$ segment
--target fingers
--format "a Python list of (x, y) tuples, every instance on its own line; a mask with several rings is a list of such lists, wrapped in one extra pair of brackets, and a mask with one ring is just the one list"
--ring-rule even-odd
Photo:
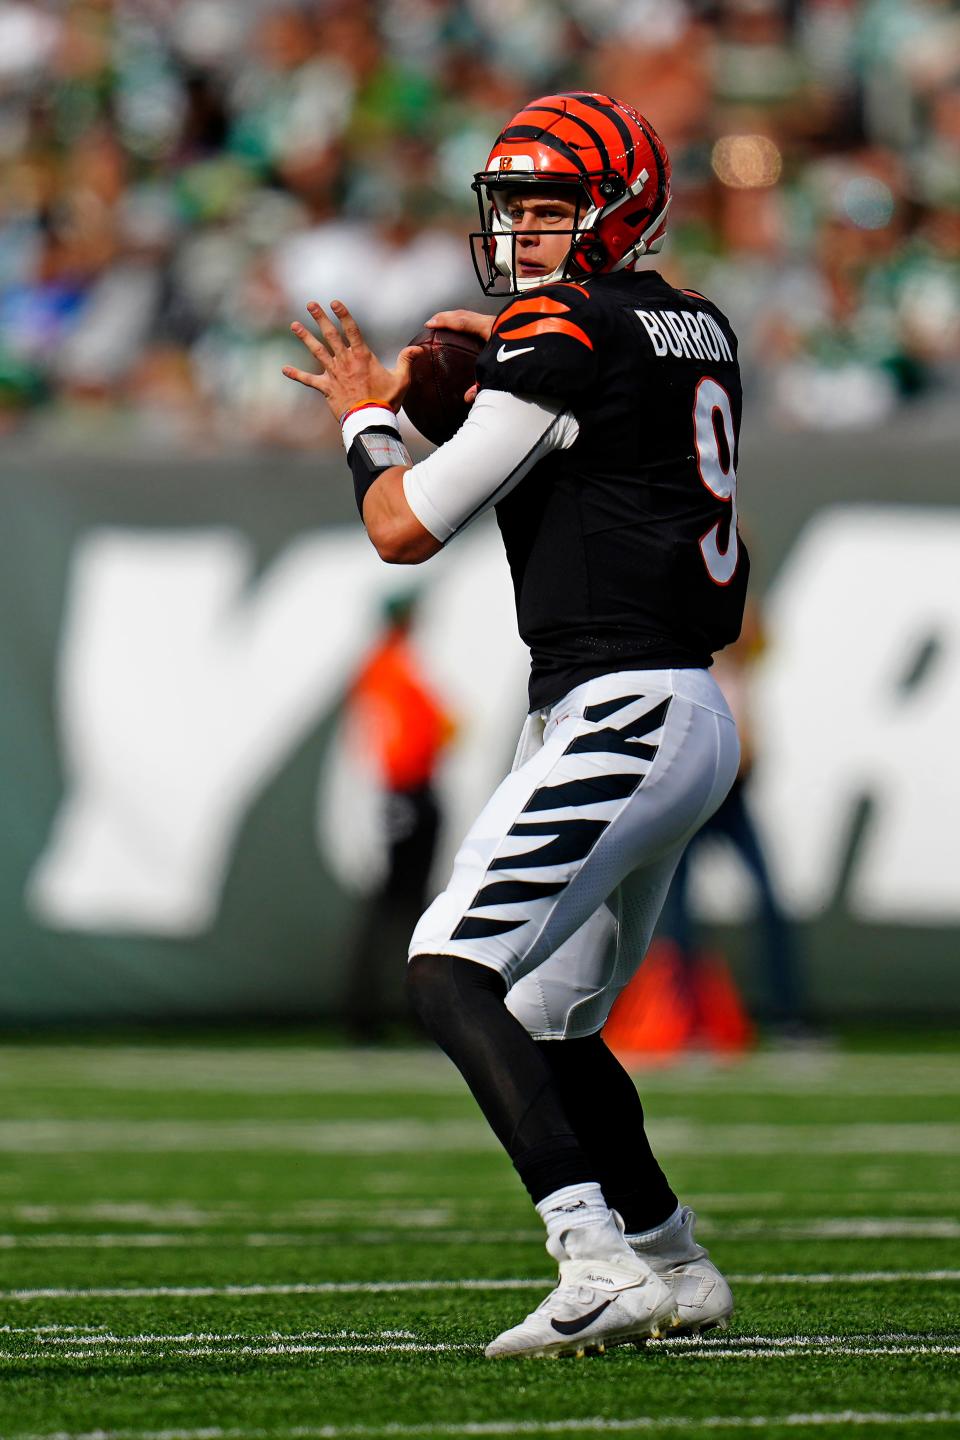
[(308, 311), (318, 327), (329, 351), (335, 355), (344, 348), (345, 344), (344, 338), (317, 301), (310, 301), (307, 306)]
[(350, 347), (358, 347), (366, 345), (364, 339), (357, 323), (344, 303), (338, 300), (332, 300), (331, 307), (339, 320), (347, 343)]
[(324, 376), (301, 370), (291, 366), (284, 366), (281, 371), (286, 377), (296, 381), (308, 387), (320, 391), (324, 396), (328, 393)]
[(342, 325), (342, 334), (315, 300), (307, 303), (307, 309), (321, 333), (321, 342), (304, 326), (298, 322), (291, 323), (291, 329), (319, 362), (345, 348), (366, 348), (366, 343), (356, 321), (344, 303), (335, 299), (330, 305)]
[(422, 345), (406, 346), (398, 355), (396, 365), (396, 370), (401, 372), (405, 375), (407, 375), (415, 359), (421, 354), (425, 352), (426, 347)]
[(470, 329), (469, 322), (472, 316), (472, 312), (461, 310), (439, 311), (425, 322), (426, 328), (445, 328), (462, 331)]
[(427, 328), (444, 328), (474, 334), (485, 340), (490, 338), (495, 317), (462, 309), (438, 312), (425, 322)]
[(474, 384), (466, 391), (463, 398), (466, 404), (472, 404), (476, 397), (479, 391), (479, 384)]
[(399, 354), (393, 371), (389, 372), (393, 386), (392, 400), (396, 404), (402, 404), (412, 378), (412, 365), (417, 356), (424, 352), (427, 347), (420, 345), (405, 347)]
[(331, 352), (315, 335), (299, 322), (295, 321), (291, 323), (290, 329), (305, 346), (316, 361), (323, 366), (331, 357)]

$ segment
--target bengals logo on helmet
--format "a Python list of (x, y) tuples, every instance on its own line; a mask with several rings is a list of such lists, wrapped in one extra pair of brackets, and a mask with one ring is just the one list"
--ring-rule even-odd
[(475, 267), (482, 287), (488, 295), (502, 289), (517, 290), (509, 221), (498, 209), (496, 187), (504, 172), (510, 171), (511, 184), (572, 187), (582, 196), (583, 209), (577, 213), (566, 261), (550, 279), (569, 279), (631, 268), (640, 257), (661, 249), (671, 199), (669, 154), (653, 128), (634, 108), (606, 95), (573, 91), (534, 99), (513, 117), (497, 139), (484, 170), (475, 175), (472, 187), (480, 204), (481, 230), (472, 234)]

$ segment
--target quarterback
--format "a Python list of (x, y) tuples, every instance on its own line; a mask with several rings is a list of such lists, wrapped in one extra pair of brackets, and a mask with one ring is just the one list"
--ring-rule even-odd
[(702, 294), (674, 289), (637, 261), (662, 247), (670, 203), (670, 163), (652, 126), (630, 106), (600, 94), (570, 93), (537, 98), (507, 124), (474, 184), (482, 217), (472, 245), (482, 289), (507, 298), (496, 319), (462, 310), (436, 315), (430, 323), (472, 331), (484, 339), (471, 414), (454, 438), (412, 466), (395, 418), (409, 381), (411, 350), (390, 371), (371, 353), (344, 305), (332, 303), (339, 327), (315, 303), (308, 306), (322, 339), (299, 323), (292, 327), (321, 367), (319, 375), (287, 367), (285, 374), (322, 392), (340, 422), (364, 526), (382, 559), (396, 563), (425, 562), (482, 512), (494, 506), (512, 574), (520, 634), (531, 650), (530, 707), (513, 766), (462, 841), (448, 885), (423, 914), (410, 943), (409, 991), (426, 1028), (457, 1065), (545, 1223), (548, 1253), (559, 1263), (559, 1284), (532, 1314), (488, 1344), (488, 1357), (582, 1354), (678, 1328), (689, 1333), (725, 1324), (734, 1306), (729, 1286), (694, 1237), (694, 1214), (682, 1206), (650, 1149), (638, 1092), (600, 1035), (614, 1000), (640, 965), (683, 847), (725, 797), (737, 771), (739, 746), (731, 714), (709, 671), (713, 652), (738, 637), (749, 562), (736, 528), (736, 470), (741, 398), (736, 339), (725, 316)]

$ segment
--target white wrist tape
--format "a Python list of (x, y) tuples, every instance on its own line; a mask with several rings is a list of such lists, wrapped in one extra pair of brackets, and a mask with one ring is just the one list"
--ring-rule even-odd
[(390, 426), (399, 437), (400, 431), (396, 413), (390, 407), (371, 404), (364, 404), (347, 416), (342, 425), (342, 434), (345, 450), (349, 452), (351, 445), (358, 434), (366, 428)]

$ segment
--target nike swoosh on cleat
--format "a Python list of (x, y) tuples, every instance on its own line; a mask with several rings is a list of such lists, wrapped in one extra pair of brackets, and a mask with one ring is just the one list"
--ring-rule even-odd
[(555, 1319), (551, 1319), (551, 1325), (558, 1333), (571, 1336), (579, 1333), (600, 1316), (613, 1303), (611, 1298), (599, 1305), (585, 1316), (572, 1321), (559, 1321)]
[(536, 347), (522, 347), (509, 350), (502, 344), (501, 344), (496, 357), (499, 362), (502, 362), (532, 351)]

